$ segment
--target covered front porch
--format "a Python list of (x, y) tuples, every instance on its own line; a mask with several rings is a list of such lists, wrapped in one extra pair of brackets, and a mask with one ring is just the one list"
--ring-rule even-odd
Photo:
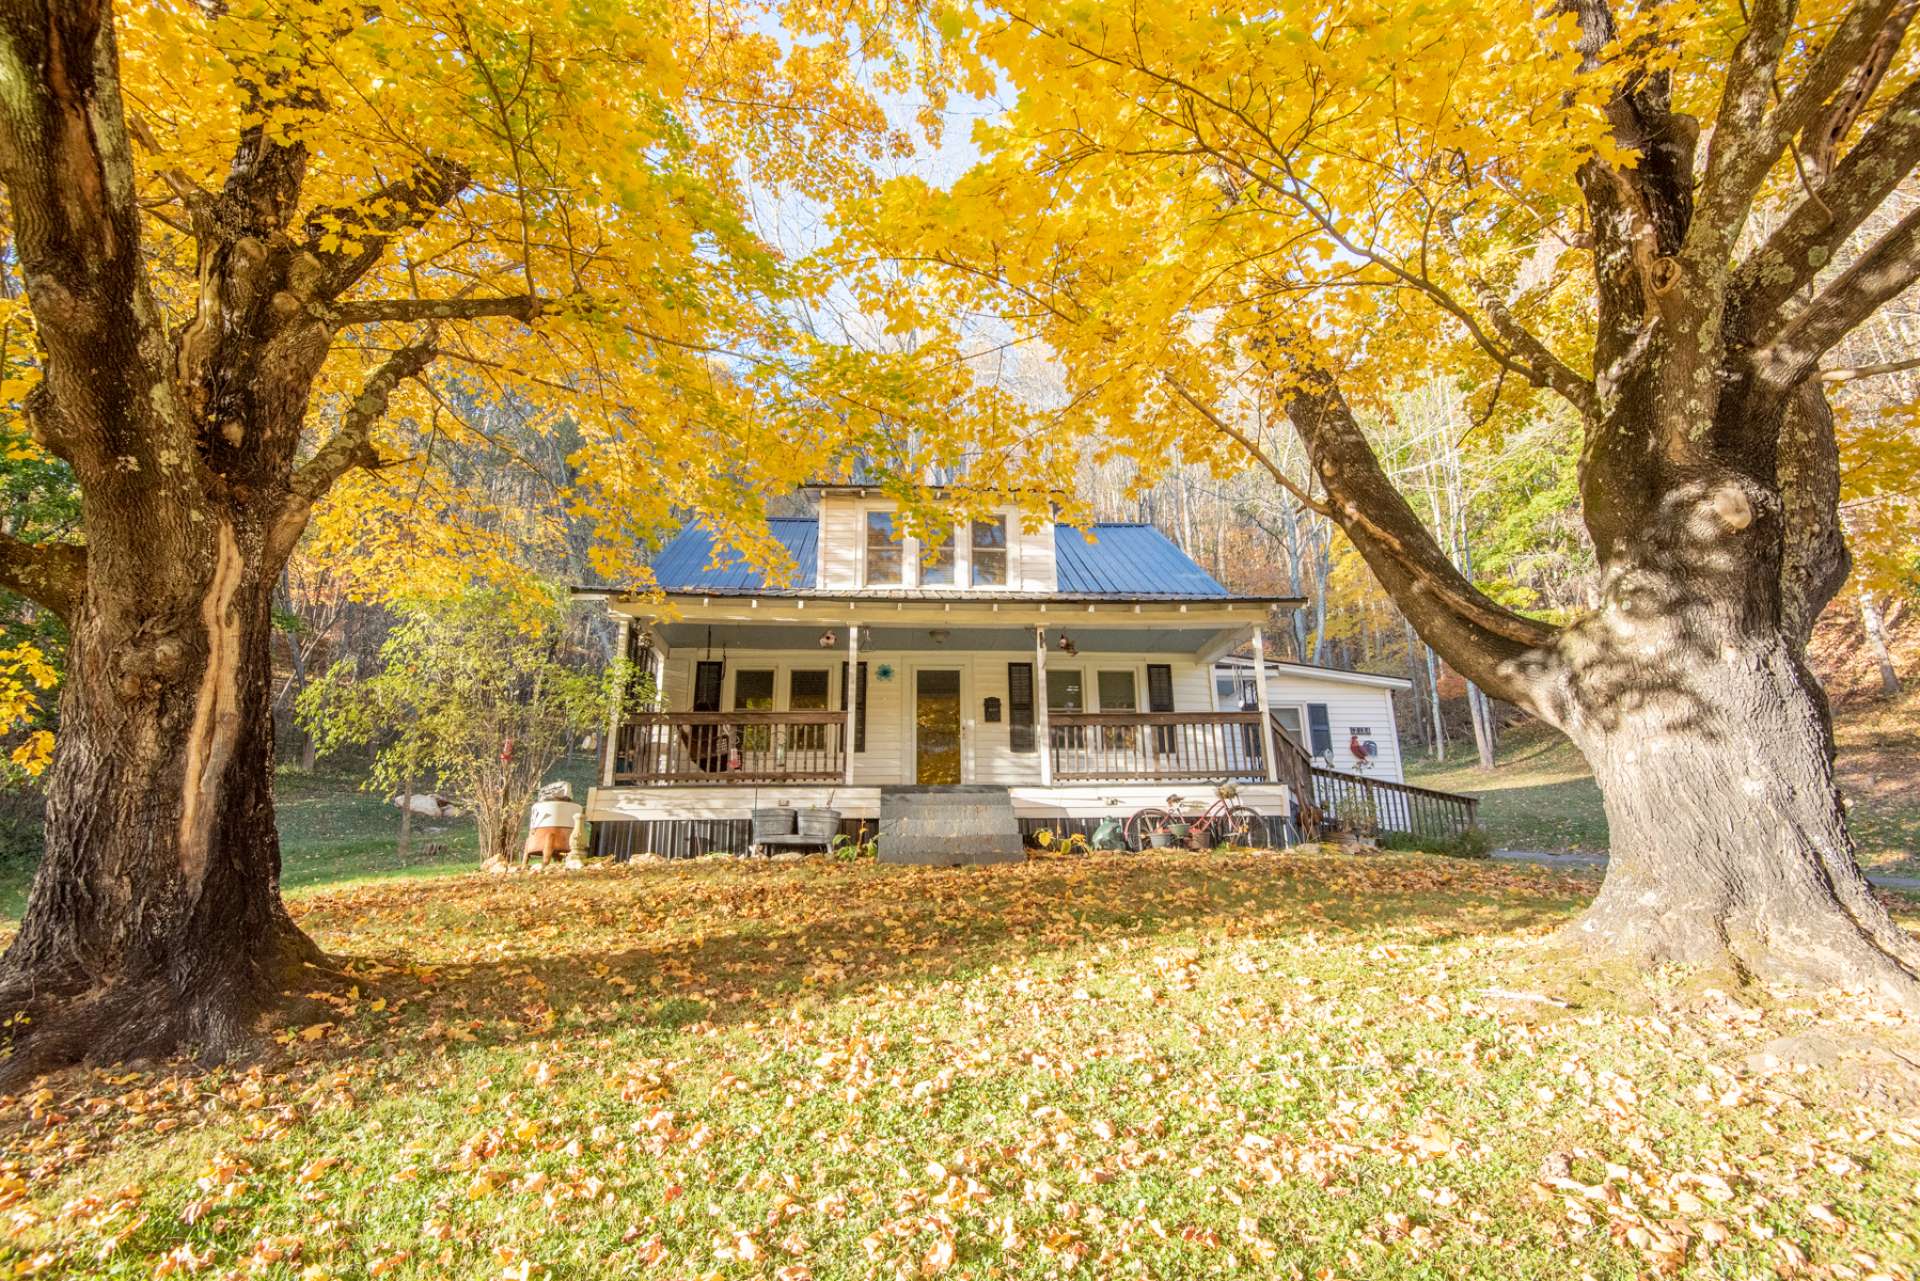
[(826, 599), (798, 595), (670, 598), (665, 605), (617, 602), (630, 658), (652, 678), (650, 698), (630, 703), (609, 723), (600, 781), (603, 789), (649, 789), (986, 784), (1028, 788), (1234, 779), (1248, 783), (1284, 781), (1273, 725), (1257, 706), (1241, 706), (1237, 687), (1218, 693), (1211, 669), (1221, 655), (1258, 638), (1267, 607), (1244, 601), (1072, 602), (1007, 599)]

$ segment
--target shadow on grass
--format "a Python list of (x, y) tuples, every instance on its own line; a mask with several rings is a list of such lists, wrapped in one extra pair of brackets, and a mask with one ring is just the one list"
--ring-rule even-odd
[(1535, 930), (1561, 921), (1591, 893), (1591, 884), (1542, 872), (1419, 856), (1119, 856), (975, 870), (940, 870), (818, 863), (770, 866), (735, 862), (588, 871), (560, 877), (476, 877), (309, 896), (299, 910), (303, 925), (333, 952), (372, 977), (389, 1000), (406, 1001), (410, 1020), (367, 1049), (385, 1053), (395, 1036), (448, 1037), (485, 1046), (550, 1035), (556, 1023), (641, 1023), (669, 1030), (697, 1019), (718, 1023), (764, 1020), (802, 1003), (842, 1001), (967, 978), (1002, 967), (1042, 970), (1059, 954), (1098, 946), (1161, 948), (1202, 931), (1309, 937), (1327, 943), (1435, 944), (1467, 935)]

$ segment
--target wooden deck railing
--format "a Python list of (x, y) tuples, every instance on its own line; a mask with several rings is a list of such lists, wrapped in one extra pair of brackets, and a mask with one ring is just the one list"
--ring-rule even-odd
[(1277, 718), (1274, 725), (1275, 740), (1279, 745), (1280, 775), (1298, 797), (1310, 797), (1314, 806), (1328, 818), (1369, 835), (1387, 833), (1409, 835), (1420, 839), (1450, 840), (1477, 825), (1477, 798), (1317, 766), (1300, 746), (1284, 736)]
[(837, 710), (766, 711), (643, 713), (621, 726), (615, 741), (613, 784), (823, 782), (844, 778), (846, 714)]
[(1052, 776), (1056, 782), (1205, 779), (1257, 780), (1266, 778), (1259, 718), (1256, 712), (1053, 712), (1048, 713)]

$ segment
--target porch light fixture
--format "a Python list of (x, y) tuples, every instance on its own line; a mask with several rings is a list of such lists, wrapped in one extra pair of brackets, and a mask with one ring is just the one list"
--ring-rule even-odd
[(949, 629), (939, 628), (941, 629), (930, 629), (928, 633), (930, 640), (937, 645), (944, 645), (950, 637), (951, 633)]
[(1077, 646), (1063, 630), (1059, 638), (1058, 647), (1065, 655), (1073, 656), (1077, 655)]
[(834, 632), (830, 629), (823, 632), (818, 639), (818, 643), (821, 648), (833, 648), (836, 644), (836, 637)]

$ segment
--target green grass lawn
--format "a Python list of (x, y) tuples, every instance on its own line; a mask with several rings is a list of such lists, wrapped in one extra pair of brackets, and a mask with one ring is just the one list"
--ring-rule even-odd
[(263, 1061), (193, 1076), (169, 1067), (67, 1073), (0, 1107), (0, 1275), (467, 1278), (1355, 1278), (1914, 1277), (1920, 1265), (1920, 1123), (1842, 1072), (1777, 1070), (1782, 1036), (1856, 1037), (1865, 1013), (1846, 997), (1806, 1003), (1663, 974), (1611, 973), (1564, 961), (1548, 937), (1591, 893), (1591, 878), (1420, 855), (1197, 855), (1162, 851), (967, 870), (729, 860), (308, 890), (292, 897), (300, 922), (359, 976), (281, 1032)]
[[(1535, 724), (1507, 730), (1502, 737), (1496, 771), (1482, 772), (1470, 747), (1458, 746), (1445, 764), (1408, 755), (1408, 782), (1481, 797), (1480, 819), (1496, 848), (1605, 853), (1609, 834), (1600, 794), (1584, 759), (1564, 736), (1544, 725)], [(1898, 779), (1911, 780), (1920, 753), (1884, 757), (1876, 762), (1881, 777), (1866, 771), (1868, 745), (1884, 753), (1887, 745), (1904, 746), (1898, 738), (1842, 719), (1837, 726), (1839, 773), (1863, 867), (1895, 875), (1920, 875), (1920, 796)]]
[[(361, 789), (359, 775), (326, 766), (311, 773), (284, 767), (275, 776), (275, 803), (283, 861), (283, 885), (289, 890), (367, 880), (439, 876), (474, 870), (478, 859), (476, 829), (471, 817), (442, 821), (416, 816), (411, 851), (404, 860), (396, 854), (400, 811), (375, 794)], [(33, 868), (30, 859), (0, 861), (0, 920), (17, 921), (24, 909)], [(582, 757), (551, 772), (550, 778), (571, 782), (577, 799), (584, 800), (593, 772), (593, 760)]]

